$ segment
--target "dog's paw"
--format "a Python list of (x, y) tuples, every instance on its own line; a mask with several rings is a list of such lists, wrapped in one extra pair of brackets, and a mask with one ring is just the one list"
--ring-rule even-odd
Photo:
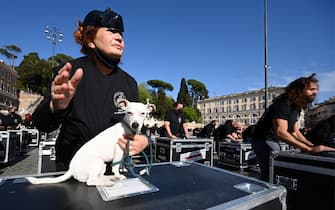
[(105, 180), (103, 185), (109, 187), (113, 186), (115, 183), (114, 181), (109, 180)]
[(122, 173), (127, 173), (129, 171), (125, 168), (121, 168), (120, 171)]
[(115, 182), (109, 179), (98, 179), (100, 180), (96, 180), (92, 181), (92, 180), (86, 182), (87, 186), (109, 186), (109, 187), (114, 185), (115, 183)]
[(126, 176), (119, 174), (118, 175), (114, 175), (109, 177), (111, 179), (109, 180), (115, 181), (127, 179)]
[(121, 180), (127, 179), (127, 177), (123, 175), (119, 175), (118, 177), (120, 181)]

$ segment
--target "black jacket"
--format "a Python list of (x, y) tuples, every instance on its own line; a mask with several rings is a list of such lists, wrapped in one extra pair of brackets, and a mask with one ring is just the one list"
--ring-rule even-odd
[[(49, 107), (50, 99), (51, 101), (50, 86), (45, 95), (44, 99), (39, 105), (33, 114), (33, 122), (38, 129), (45, 132), (50, 132), (60, 127), (60, 131), (56, 143), (56, 162), (63, 162), (66, 166), (72, 158), (74, 154), (82, 145), (102, 131), (120, 121), (122, 115), (116, 114), (117, 110), (116, 103), (117, 99), (124, 97), (130, 101), (138, 101), (138, 90), (136, 80), (119, 68), (115, 70), (109, 75), (102, 75), (90, 57), (83, 57), (70, 61), (72, 67), (71, 76), (80, 66), (84, 73), (82, 79), (78, 85), (75, 95), (66, 110), (56, 113), (52, 113)], [(54, 75), (56, 75), (61, 66), (54, 69)]]

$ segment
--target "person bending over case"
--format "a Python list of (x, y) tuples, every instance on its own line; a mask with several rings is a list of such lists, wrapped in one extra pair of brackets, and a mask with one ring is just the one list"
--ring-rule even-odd
[(325, 151), (335, 151), (335, 148), (333, 148), (322, 145), (315, 146), (312, 142), (306, 139), (299, 129), (298, 120), (300, 116), (300, 112), (309, 104), (313, 102), (318, 92), (318, 81), (314, 73), (307, 77), (302, 77), (295, 80), (287, 86), (284, 93), (278, 96), (263, 114), (261, 118), (256, 124), (253, 136), (252, 145), (261, 169), (261, 179), (265, 181), (269, 181), (269, 159), (271, 151), (279, 151), (280, 147), (279, 142), (282, 141), (294, 147), (306, 152), (315, 153)]

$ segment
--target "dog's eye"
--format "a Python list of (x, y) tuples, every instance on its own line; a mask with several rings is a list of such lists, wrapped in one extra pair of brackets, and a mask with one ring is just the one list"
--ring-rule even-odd
[(145, 112), (142, 112), (141, 115), (145, 115)]
[(133, 115), (133, 113), (131, 112), (127, 112), (127, 115)]

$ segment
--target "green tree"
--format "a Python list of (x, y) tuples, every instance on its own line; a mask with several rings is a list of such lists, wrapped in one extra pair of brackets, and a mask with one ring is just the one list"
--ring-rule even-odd
[(206, 87), (202, 82), (193, 79), (189, 79), (187, 83), (191, 86), (191, 91), (192, 103), (192, 107), (196, 107), (197, 101), (203, 99), (205, 99), (209, 97), (208, 95), (208, 91)]
[[(166, 106), (165, 110), (172, 110), (173, 108), (173, 106), (175, 102), (173, 98), (171, 97), (166, 96), (165, 99), (165, 106)], [(165, 114), (164, 115), (165, 117)]]
[[(56, 54), (54, 58), (55, 66), (57, 66), (63, 64), (68, 61), (74, 59), (73, 57), (63, 54)], [(48, 60), (51, 64), (52, 66), (52, 57), (49, 57)]]
[(165, 82), (161, 80), (149, 80), (148, 79), (147, 84), (154, 88), (162, 89), (165, 93), (165, 90), (173, 91), (174, 87), (169, 83)]
[(20, 64), (17, 69), (18, 75), (19, 76), (18, 83), (18, 88), (21, 89), (26, 90), (28, 89), (40, 94), (44, 94), (47, 89), (47, 88), (51, 81), (52, 72), (51, 71), (51, 63), (45, 60), (41, 60), (38, 55), (37, 53), (32, 52), (25, 56)]
[(139, 95), (139, 101), (142, 103), (147, 103), (147, 99), (148, 99), (150, 103), (154, 103), (153, 100), (153, 98), (149, 89), (146, 83), (141, 83), (138, 85)]
[(174, 89), (172, 85), (169, 83), (159, 80), (151, 80), (147, 81), (148, 86), (149, 84), (152, 88), (156, 88), (157, 90), (158, 91), (153, 91), (153, 96), (154, 102), (156, 106), (156, 111), (153, 115), (159, 119), (163, 119), (165, 114), (167, 111), (168, 110), (166, 104), (166, 95), (165, 90), (167, 90), (171, 91)]
[(7, 58), (11, 66), (12, 65), (14, 68), (15, 64), (14, 60), (18, 58), (17, 53), (21, 53), (23, 51), (20, 48), (15, 45), (7, 45), (5, 46), (3, 47), (5, 48), (0, 48), (0, 54), (1, 54)]
[(184, 106), (183, 111), (186, 121), (190, 122), (194, 121), (198, 121), (200, 118), (200, 112), (198, 110), (191, 107), (185, 107)]
[(192, 104), (192, 100), (189, 94), (188, 88), (186, 82), (185, 78), (182, 78), (180, 86), (180, 89), (177, 97), (177, 101), (183, 103), (185, 107), (193, 105)]

